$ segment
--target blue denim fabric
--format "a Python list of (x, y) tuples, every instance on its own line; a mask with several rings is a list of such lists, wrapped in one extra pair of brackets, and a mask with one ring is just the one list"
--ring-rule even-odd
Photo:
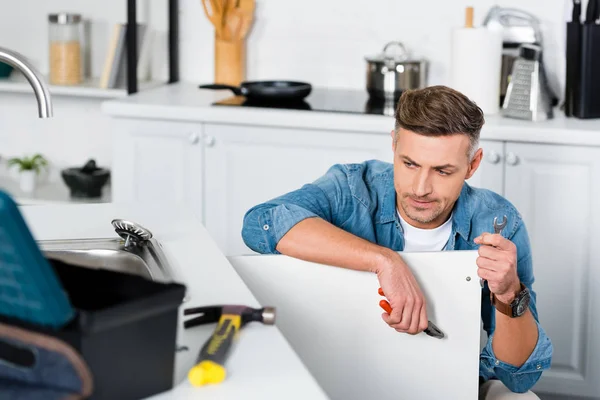
[(67, 398), (79, 394), (82, 388), (82, 382), (75, 368), (67, 357), (60, 353), (21, 342), (12, 338), (0, 337), (1, 341), (22, 349), (26, 349), (34, 354), (34, 363), (30, 366), (25, 366), (14, 364), (0, 357), (0, 398), (13, 399), (25, 399), (29, 400), (40, 399), (50, 400)]
[[(372, 160), (359, 164), (335, 165), (323, 176), (312, 183), (252, 208), (245, 214), (242, 232), (242, 237), (247, 246), (258, 253), (279, 254), (275, 247), (284, 234), (296, 224), (306, 218), (319, 217), (357, 236), (396, 251), (402, 251), (404, 247), (403, 233), (396, 211), (396, 194), (393, 182), (393, 164)], [(504, 363), (495, 357), (492, 347), (492, 342), (495, 326), (495, 313), (490, 301), (490, 291), (486, 284), (482, 290), (481, 318), (488, 337), (487, 343), (480, 356), (480, 367), (479, 374), (484, 380), (499, 379), (512, 391), (520, 393), (528, 391), (539, 379), (543, 371), (550, 367), (553, 350), (552, 343), (539, 323), (536, 301), (536, 294), (532, 287), (534, 280), (531, 250), (527, 231), (521, 216), (512, 204), (499, 195), (488, 190), (471, 187), (465, 182), (453, 211), (452, 232), (445, 250), (476, 250), (479, 246), (472, 241), (482, 233), (491, 231), (494, 217), (507, 216), (508, 220), (502, 235), (516, 244), (518, 261), (517, 270), (520, 281), (531, 290), (530, 309), (537, 323), (539, 335), (536, 347), (526, 362), (520, 368)]]

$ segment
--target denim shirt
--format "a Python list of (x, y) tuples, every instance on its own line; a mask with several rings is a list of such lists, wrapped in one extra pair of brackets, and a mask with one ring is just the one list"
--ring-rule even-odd
[[(396, 251), (402, 251), (404, 247), (404, 237), (396, 209), (396, 194), (393, 182), (393, 165), (381, 161), (372, 160), (359, 164), (334, 165), (319, 179), (296, 190), (251, 208), (244, 217), (242, 232), (243, 240), (249, 248), (259, 253), (279, 254), (276, 248), (278, 242), (289, 229), (306, 218), (319, 217), (361, 238)], [(538, 328), (538, 341), (532, 353), (523, 365), (519, 367), (502, 362), (495, 357), (492, 346), (495, 323), (495, 311), (491, 303), (487, 282), (482, 289), (481, 304), (481, 316), (488, 339), (480, 355), (479, 375), (484, 380), (499, 379), (513, 392), (522, 393), (531, 389), (541, 376), (542, 372), (550, 367), (553, 348), (551, 341), (540, 325), (536, 305), (536, 295), (532, 287), (534, 280), (531, 249), (525, 224), (515, 207), (500, 195), (485, 189), (473, 188), (465, 182), (460, 195), (454, 206), (451, 235), (444, 250), (476, 250), (479, 246), (472, 241), (484, 232), (490, 232), (494, 217), (508, 216), (502, 235), (515, 243), (517, 250), (517, 272), (521, 281), (531, 292), (530, 308)]]

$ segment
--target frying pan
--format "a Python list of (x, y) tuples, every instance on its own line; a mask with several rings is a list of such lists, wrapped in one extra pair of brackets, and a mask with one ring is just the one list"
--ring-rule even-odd
[(239, 87), (230, 85), (220, 84), (214, 84), (200, 85), (199, 88), (204, 89), (229, 89), (237, 96), (245, 96), (248, 100), (265, 101), (281, 100), (294, 101), (302, 100), (311, 93), (312, 87), (309, 83), (293, 81), (275, 81), (252, 81), (242, 82)]

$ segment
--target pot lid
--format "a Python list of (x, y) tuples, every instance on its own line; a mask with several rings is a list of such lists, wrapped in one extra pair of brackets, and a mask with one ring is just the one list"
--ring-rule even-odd
[(382, 52), (374, 56), (366, 57), (366, 60), (370, 62), (394, 62), (398, 63), (408, 61), (409, 55), (404, 45), (400, 42), (396, 41), (392, 41), (385, 45)]

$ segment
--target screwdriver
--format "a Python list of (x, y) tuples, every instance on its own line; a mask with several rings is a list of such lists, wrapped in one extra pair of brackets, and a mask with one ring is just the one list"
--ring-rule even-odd
[[(435, 324), (428, 320), (428, 327), (423, 331), (428, 335), (440, 339), (444, 338), (444, 334)], [(388, 314), (392, 314), (392, 310), (391, 306), (387, 300), (381, 300), (379, 303), (380, 307), (385, 310)], [(378, 290), (379, 295), (385, 296), (381, 287)]]

